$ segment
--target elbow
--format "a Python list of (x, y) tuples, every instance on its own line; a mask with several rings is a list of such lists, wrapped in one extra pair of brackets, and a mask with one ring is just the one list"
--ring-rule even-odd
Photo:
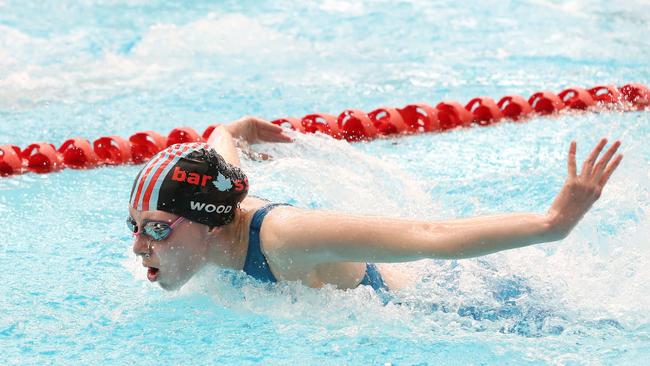
[(422, 232), (418, 236), (425, 239), (422, 243), (421, 248), (417, 253), (423, 258), (436, 259), (458, 259), (464, 257), (463, 250), (456, 245), (455, 242), (453, 230), (448, 226), (439, 222), (425, 222), (421, 228)]

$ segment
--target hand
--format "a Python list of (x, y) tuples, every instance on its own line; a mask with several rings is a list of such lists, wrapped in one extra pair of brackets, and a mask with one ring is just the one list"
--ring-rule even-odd
[(568, 177), (548, 212), (552, 232), (561, 238), (566, 237), (584, 215), (599, 198), (605, 185), (622, 160), (623, 154), (618, 154), (612, 161), (613, 157), (620, 145), (620, 141), (616, 141), (596, 163), (597, 159), (608, 140), (603, 137), (583, 164), (580, 174), (576, 175), (576, 142), (572, 141), (569, 151), (568, 160)]
[(247, 116), (237, 120), (226, 126), (227, 128), (234, 138), (240, 139), (250, 144), (253, 144), (259, 142), (291, 142), (294, 140), (285, 133), (282, 127), (273, 124), (267, 121), (254, 117)]

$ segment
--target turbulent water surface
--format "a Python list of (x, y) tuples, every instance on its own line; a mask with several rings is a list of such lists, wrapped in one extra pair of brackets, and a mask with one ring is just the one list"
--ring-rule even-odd
[[(270, 162), (242, 161), (251, 181), (251, 193), (300, 206), (425, 219), (444, 219), (513, 211), (544, 212), (564, 181), (568, 143), (577, 139), (580, 160), (602, 135), (622, 139), (625, 158), (598, 203), (569, 237), (562, 241), (469, 260), (451, 261), (426, 260), (402, 266), (422, 277), (415, 288), (396, 294), (397, 300), (385, 306), (371, 290), (309, 289), (293, 282), (270, 287), (248, 283), (233, 287), (230, 274), (210, 267), (178, 292), (168, 294), (146, 281), (143, 268), (130, 251), (130, 237), (124, 223), (131, 182), (139, 167), (125, 166), (0, 179), (0, 364), (332, 364), (499, 364), (524, 365), (639, 364), (650, 358), (650, 233), (649, 208), (650, 112), (570, 114), (446, 133), (393, 138), (353, 145), (321, 136), (298, 136), (295, 144), (254, 147), (275, 157)], [(327, 0), (319, 2), (251, 1), (193, 2), (192, 6), (149, 1), (0, 1), (0, 142), (22, 145), (37, 141), (60, 142), (75, 135), (89, 138), (152, 129), (163, 133), (185, 124), (201, 130), (212, 122), (226, 122), (249, 113), (269, 119), (318, 112), (336, 113), (350, 106), (368, 111), (380, 106), (454, 99), (463, 102), (480, 95), (530, 94), (536, 90), (635, 81), (650, 84), (650, 6), (647, 2), (575, 1), (357, 1)]]

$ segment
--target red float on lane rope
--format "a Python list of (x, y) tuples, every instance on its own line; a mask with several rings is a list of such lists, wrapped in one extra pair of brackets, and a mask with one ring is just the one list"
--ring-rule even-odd
[(458, 127), (469, 127), (473, 118), (471, 113), (456, 101), (445, 101), (439, 103), (436, 107), (438, 114), (437, 114), (440, 124), (442, 130), (452, 129)]
[(564, 104), (560, 98), (552, 92), (548, 91), (542, 91), (535, 93), (530, 97), (528, 101), (534, 111), (542, 115), (552, 114), (564, 108)]
[(129, 141), (131, 144), (131, 158), (134, 164), (138, 164), (147, 160), (154, 156), (157, 153), (165, 148), (167, 143), (167, 138), (153, 131), (144, 131), (142, 132), (138, 132), (129, 137)]
[(469, 101), (465, 107), (472, 115), (472, 120), (480, 125), (488, 125), (498, 121), (504, 117), (499, 107), (492, 98), (486, 97), (478, 97)]
[(33, 143), (26, 148), (22, 153), (22, 158), (27, 161), (27, 169), (36, 173), (47, 173), (61, 169), (63, 164), (61, 156), (58, 153), (53, 145), (49, 143)]
[(89, 141), (78, 136), (77, 138), (68, 139), (60, 146), (58, 151), (61, 155), (65, 165), (76, 169), (91, 168), (97, 165), (98, 159)]
[(619, 91), (615, 86), (609, 85), (602, 85), (589, 89), (588, 91), (592, 98), (598, 103), (605, 104), (609, 104), (620, 103), (621, 99), (621, 95)]
[(22, 162), (21, 151), (19, 147), (14, 145), (0, 145), (0, 176), (5, 176), (22, 173)]
[(379, 108), (369, 113), (368, 112), (368, 117), (372, 122), (377, 130), (378, 133), (383, 135), (398, 134), (408, 132), (409, 127), (405, 122), (402, 116), (398, 110), (394, 108), (387, 108)]
[(438, 112), (435, 108), (423, 103), (419, 103), (415, 104), (410, 104), (401, 109), (397, 109), (399, 113), (400, 113), (410, 132), (428, 132), (441, 130), (440, 123), (438, 117)]
[(642, 109), (650, 105), (650, 89), (644, 85), (639, 83), (632, 83), (623, 86), (619, 89), (621, 93), (622, 99), (624, 101), (631, 104), (634, 108), (638, 109)]
[(100, 161), (105, 164), (114, 165), (123, 164), (131, 162), (131, 143), (119, 136), (105, 136), (107, 137), (102, 137), (94, 141), (93, 146), (96, 154)]
[(563, 102), (567, 107), (574, 109), (579, 109), (584, 110), (593, 106), (597, 103), (596, 102), (587, 90), (577, 87), (571, 87), (573, 88), (568, 88), (558, 94), (558, 96)]
[(172, 130), (169, 134), (167, 140), (167, 147), (172, 145), (181, 143), (202, 142), (204, 141), (202, 137), (193, 129), (190, 127), (180, 127)]
[(292, 129), (299, 132), (304, 133), (306, 132), (301, 120), (297, 118), (289, 117), (285, 117), (287, 118), (282, 118), (271, 121), (271, 123), (279, 126)]
[(354, 141), (367, 140), (376, 136), (378, 132), (373, 123), (363, 111), (355, 109), (349, 109), (342, 112), (338, 117), (337, 121), (342, 137), (349, 141)]
[(306, 115), (302, 118), (301, 123), (306, 133), (313, 133), (320, 132), (331, 136), (335, 138), (341, 138), (340, 130), (337, 121), (337, 117), (331, 114), (319, 113)]
[(499, 100), (497, 104), (500, 110), (504, 117), (509, 118), (516, 121), (526, 117), (531, 114), (533, 110), (531, 106), (526, 99), (521, 96), (517, 95), (508, 95)]

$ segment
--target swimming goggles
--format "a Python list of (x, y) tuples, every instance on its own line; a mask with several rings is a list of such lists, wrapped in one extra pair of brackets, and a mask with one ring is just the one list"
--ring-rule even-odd
[(149, 221), (145, 220), (143, 223), (143, 228), (139, 232), (137, 223), (130, 215), (126, 221), (127, 225), (129, 229), (136, 237), (140, 235), (142, 230), (148, 236), (156, 241), (160, 241), (164, 240), (171, 235), (173, 228), (183, 221), (184, 217), (180, 217), (174, 221), (171, 225), (166, 222), (158, 221)]

